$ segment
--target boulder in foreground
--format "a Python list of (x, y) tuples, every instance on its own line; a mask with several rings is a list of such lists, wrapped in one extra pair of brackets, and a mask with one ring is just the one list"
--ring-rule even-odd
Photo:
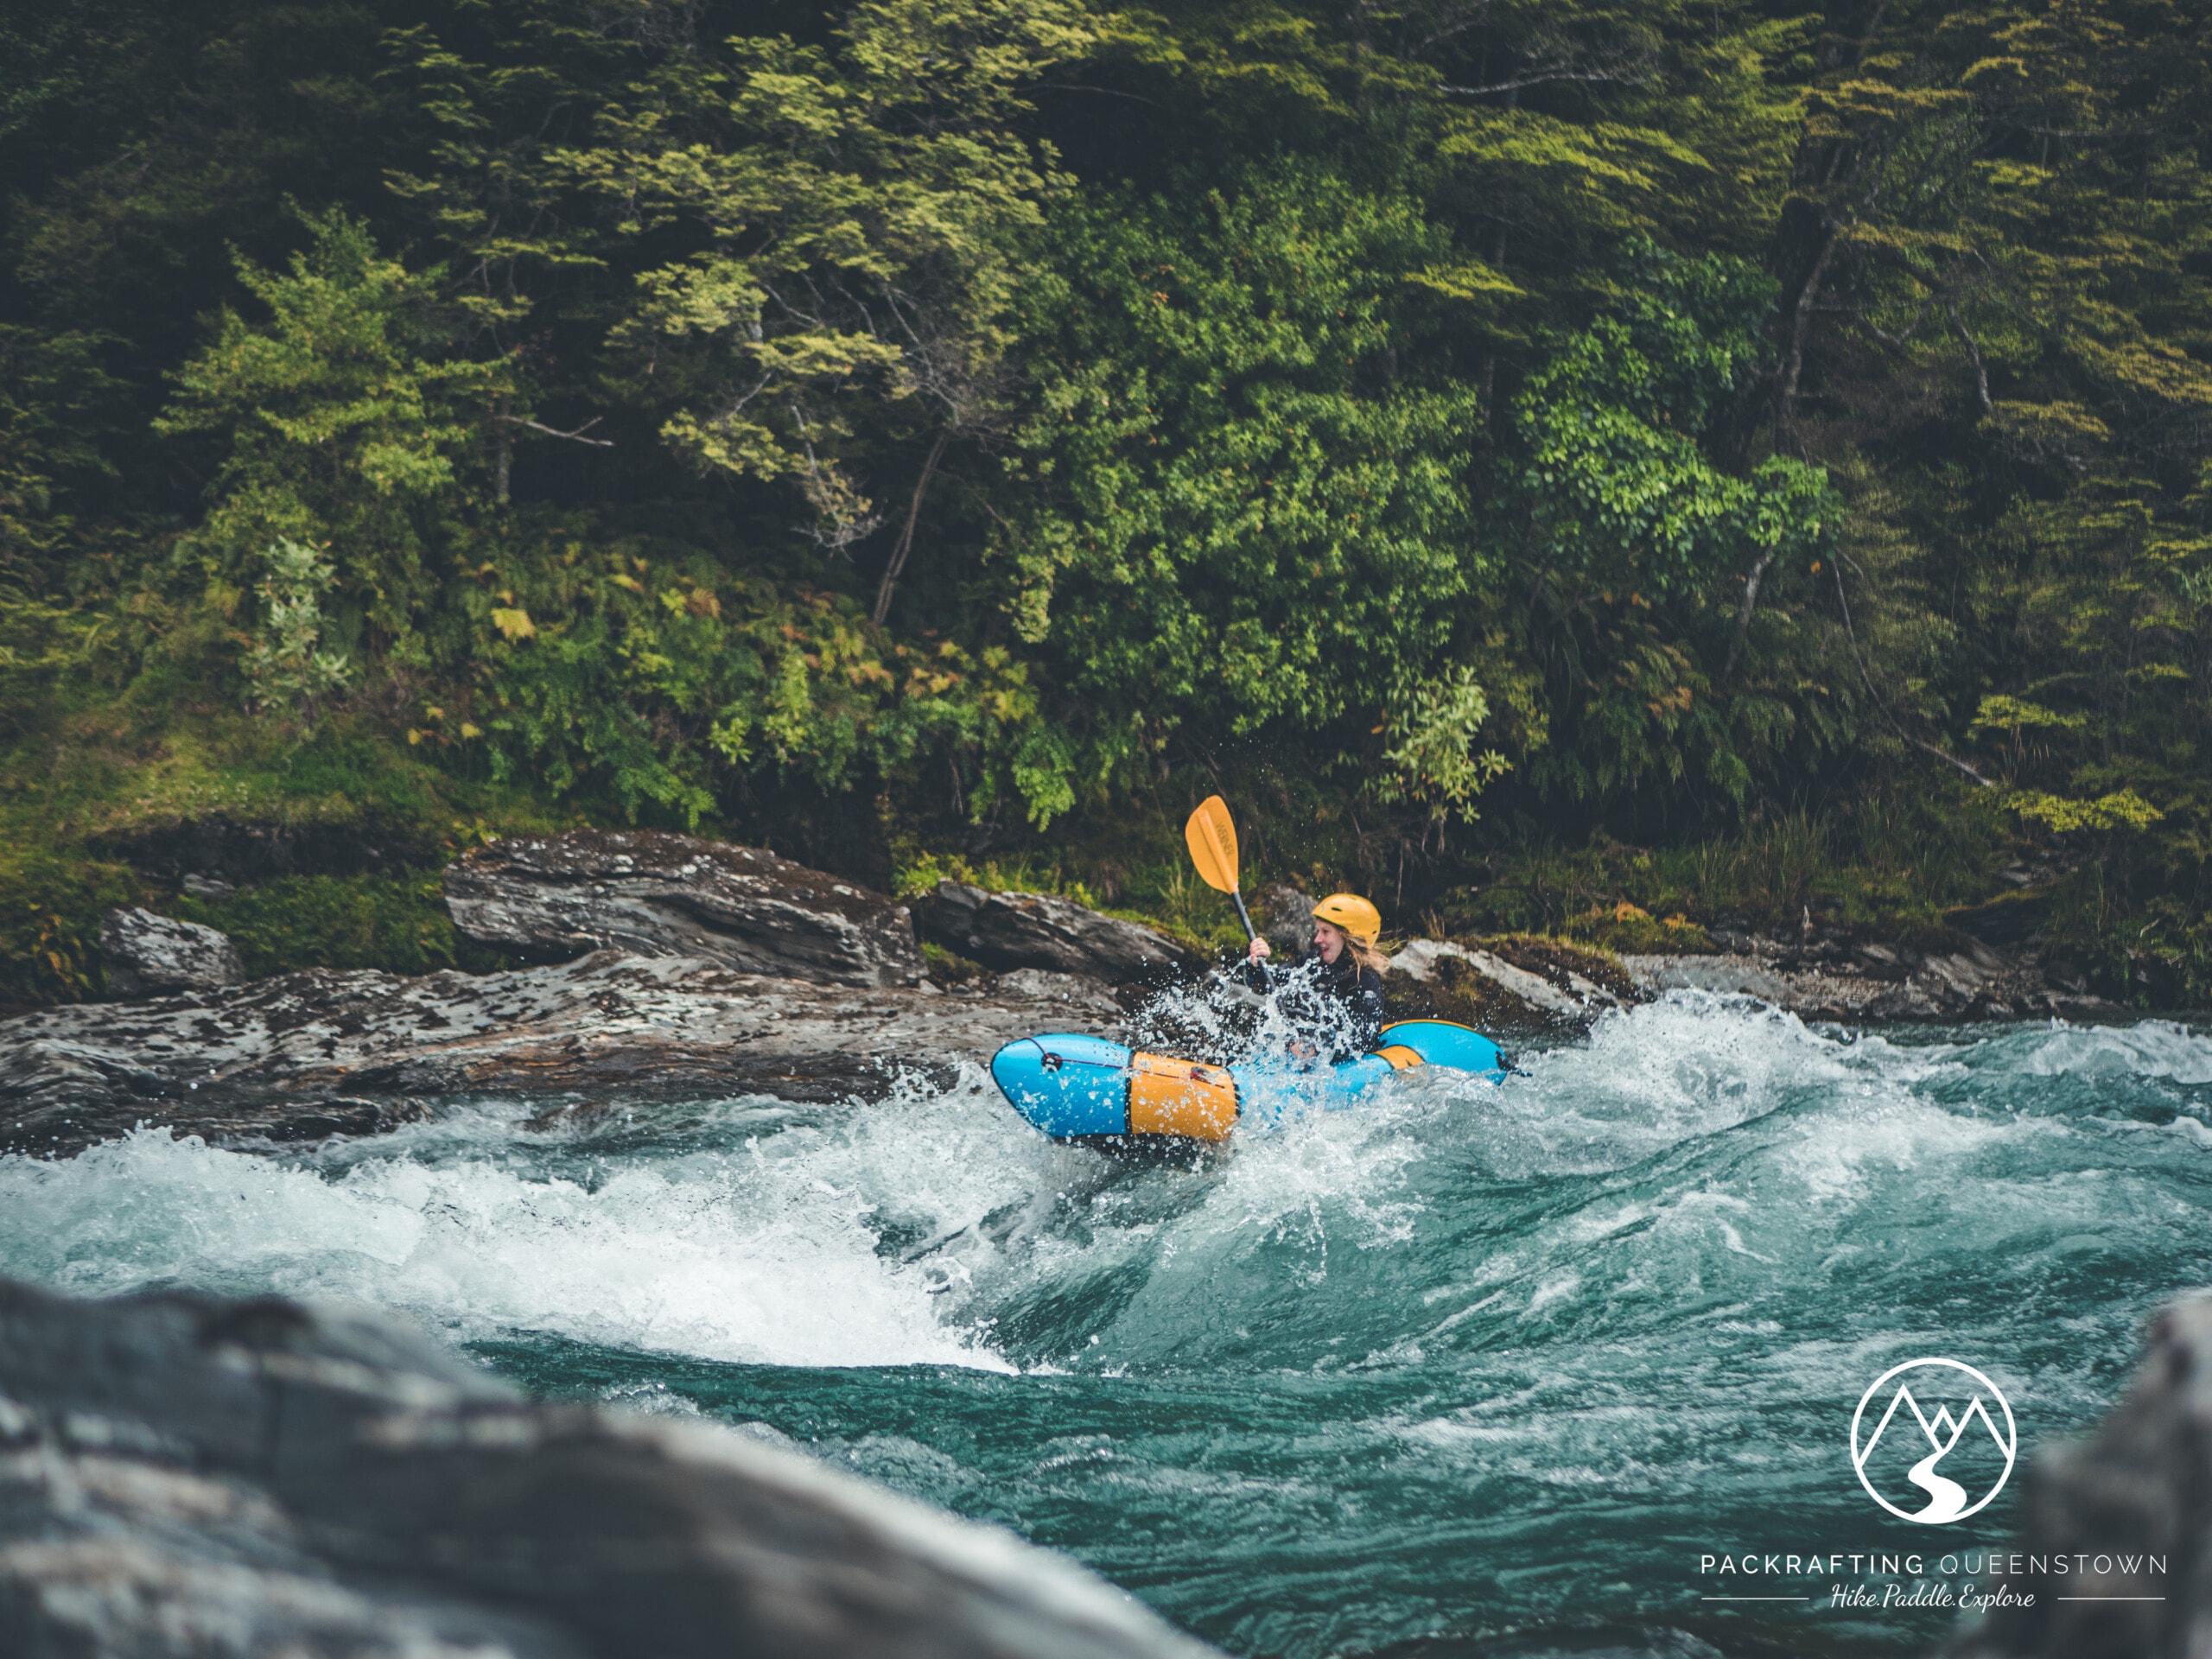
[[(1945, 1648), (1945, 1659), (2196, 1659), (2212, 1648), (2212, 1294), (2196, 1293), (2169, 1306), (2155, 1319), (2129, 1391), (2089, 1439), (2044, 1448), (2027, 1470), (2017, 1560), (2031, 1568), (2063, 1558), (2064, 1573), (2031, 1571), (2001, 1581), (2012, 1599)], [(2167, 1571), (2154, 1573), (2152, 1556), (2162, 1560)]]
[(231, 938), (213, 928), (165, 917), (141, 907), (130, 906), (109, 910), (103, 918), (99, 939), (110, 995), (125, 999), (183, 990), (213, 989), (245, 982), (243, 961)]
[(931, 939), (997, 971), (1035, 969), (1114, 982), (1125, 982), (1197, 963), (1188, 949), (1158, 930), (1103, 915), (1055, 894), (991, 891), (948, 880), (938, 883), (925, 911), (923, 926)]
[(480, 942), (539, 954), (575, 956), (608, 948), (648, 957), (685, 956), (705, 958), (746, 973), (867, 988), (909, 986), (923, 978), (925, 969), (910, 912), (882, 894), (763, 850), (669, 833), (582, 830), (550, 836), (505, 838), (471, 852), (445, 870), (444, 894), (456, 928)]
[(1275, 882), (1262, 885), (1250, 895), (1250, 910), (1274, 955), (1287, 962), (1296, 958), (1308, 950), (1313, 933), (1313, 898), (1289, 883)]
[(397, 1324), (371, 1314), (172, 1292), (105, 1302), (71, 1301), (0, 1279), (0, 1654), (130, 1659), (189, 1653), (198, 1659), (570, 1659), (621, 1655), (698, 1659), (739, 1654), (893, 1659), (1195, 1659), (1210, 1651), (1066, 1559), (939, 1512), (734, 1431), (528, 1401)]

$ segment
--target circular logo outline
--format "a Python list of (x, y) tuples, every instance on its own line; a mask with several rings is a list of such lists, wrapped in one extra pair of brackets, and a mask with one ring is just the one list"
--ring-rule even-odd
[[(1897, 1518), (1924, 1525), (1948, 1524), (1970, 1517), (1986, 1507), (2008, 1483), (2017, 1460), (2018, 1430), (2011, 1406), (2002, 1389), (1982, 1371), (1965, 1363), (1941, 1357), (1930, 1356), (1908, 1360), (1883, 1373), (1864, 1391), (1851, 1421), (1850, 1446), (1854, 1471), (1864, 1490), (1881, 1508)], [(1872, 1447), (1871, 1443), (1862, 1452), (1859, 1441), (1860, 1427), (1867, 1405), (1885, 1383), (1906, 1372), (1927, 1367), (1942, 1367), (1967, 1374), (1994, 1397), (2005, 1418), (2005, 1471), (1986, 1495), (1956, 1515), (1931, 1521), (1897, 1508), (1879, 1493), (1864, 1474), (1864, 1464)]]

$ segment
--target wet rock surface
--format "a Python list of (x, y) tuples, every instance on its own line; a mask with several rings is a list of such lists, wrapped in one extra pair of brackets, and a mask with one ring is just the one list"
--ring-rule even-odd
[(1121, 1023), (1125, 1007), (1100, 982), (1084, 976), (1056, 973), (1039, 969), (1020, 969), (994, 976), (988, 991), (990, 995), (1031, 999), (1064, 1008), (1071, 1022), (1089, 1027)]
[(910, 912), (882, 894), (763, 850), (669, 833), (579, 830), (553, 836), (507, 838), (474, 850), (447, 868), (442, 882), (455, 927), (480, 942), (544, 956), (573, 956), (607, 948), (644, 956), (697, 956), (747, 973), (869, 988), (914, 985), (925, 971)]
[(996, 893), (949, 880), (939, 883), (923, 910), (919, 924), (928, 938), (997, 971), (1037, 969), (1109, 982), (1128, 982), (1197, 964), (1185, 946), (1157, 930), (1100, 914), (1067, 899), (1031, 893)]
[[(1622, 1007), (1627, 1000), (1569, 964), (1540, 964), (1535, 969), (1516, 964), (1492, 948), (1450, 941), (1419, 939), (1409, 942), (1391, 960), (1392, 969), (1423, 984), (1445, 985), (1478, 976), (1503, 996), (1514, 999), (1535, 1015), (1557, 1021), (1585, 1023), (1604, 1009)], [(1554, 968), (1548, 976), (1542, 968)]]
[(692, 1099), (755, 1093), (804, 1103), (881, 1098), (906, 1074), (948, 1084), (963, 1061), (983, 1061), (1004, 1040), (1040, 1029), (1098, 1029), (1114, 1021), (1111, 1000), (1074, 1001), (1074, 984), (1014, 976), (985, 993), (944, 994), (931, 987), (863, 991), (738, 972), (713, 960), (603, 952), (569, 963), (475, 976), (450, 972), (414, 978), (370, 971), (308, 970), (233, 988), (132, 1003), (63, 1006), (0, 1020), (0, 1150), (63, 1157), (146, 1121), (232, 1144), (380, 1132), (426, 1113), (424, 1101), (477, 1095), (570, 1101)]
[(0, 1280), (0, 1653), (103, 1659), (192, 1654), (204, 1659), (586, 1659), (586, 1656), (845, 1656), (1104, 1659), (1211, 1652), (1072, 1563), (997, 1530), (960, 1521), (739, 1433), (570, 1406), (531, 1403), (395, 1321), (365, 1313), (177, 1293), (84, 1303)]
[(2000, 949), (1964, 934), (1954, 935), (1935, 949), (1815, 932), (1793, 942), (1715, 930), (1731, 950), (1707, 954), (1610, 955), (1530, 936), (1410, 941), (1394, 957), (1387, 982), (1394, 1014), (1439, 1017), (1518, 1033), (1580, 1029), (1604, 1012), (1681, 988), (1754, 996), (1810, 1020), (1852, 1025), (2061, 1018), (2088, 1021), (2129, 1018), (2129, 1010), (2095, 996), (2062, 970), (2049, 970), (2031, 950)]
[(2031, 950), (2002, 949), (1961, 932), (1931, 948), (1865, 939), (1808, 928), (1801, 939), (1785, 941), (1714, 929), (1713, 937), (1731, 948), (1712, 955), (1624, 955), (1619, 959), (1646, 995), (1685, 988), (1754, 995), (1808, 1020), (1850, 1024), (2063, 1018), (2093, 1021), (2129, 1017), (2127, 1009), (2088, 993), (2080, 982), (2048, 969)]
[[(2041, 1449), (2026, 1470), (2018, 1552), (2029, 1567), (2063, 1557), (2065, 1572), (2031, 1572), (2001, 1580), (2012, 1602), (1993, 1609), (1984, 1624), (1956, 1638), (1943, 1650), (1944, 1659), (2195, 1659), (2212, 1649), (2212, 1294), (2198, 1293), (2171, 1305), (2155, 1319), (2128, 1393), (2089, 1439)], [(2163, 1558), (2166, 1572), (2152, 1572), (2151, 1556)]]
[(246, 978), (241, 957), (231, 938), (214, 928), (164, 917), (140, 906), (112, 908), (103, 917), (99, 944), (110, 995), (129, 999), (179, 990), (209, 989), (243, 983)]

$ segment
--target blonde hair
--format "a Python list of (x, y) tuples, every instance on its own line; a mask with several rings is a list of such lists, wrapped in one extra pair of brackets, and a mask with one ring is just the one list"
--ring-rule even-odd
[(1371, 969), (1379, 974), (1388, 973), (1389, 958), (1377, 944), (1369, 944), (1356, 938), (1338, 925), (1317, 917), (1316, 920), (1335, 931), (1344, 942), (1340, 957), (1349, 957), (1356, 968)]
[(1370, 945), (1345, 935), (1345, 953), (1350, 954), (1358, 967), (1372, 969), (1379, 974), (1387, 973), (1389, 961), (1378, 944)]

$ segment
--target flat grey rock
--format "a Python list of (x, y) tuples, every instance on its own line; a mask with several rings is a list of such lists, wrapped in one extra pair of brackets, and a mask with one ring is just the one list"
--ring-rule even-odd
[(246, 979), (243, 963), (232, 941), (217, 929), (162, 916), (139, 906), (111, 908), (103, 918), (99, 939), (109, 994), (125, 999), (174, 991), (211, 988), (241, 983)]
[(1618, 996), (1579, 974), (1563, 973), (1564, 988), (1541, 976), (1505, 961), (1492, 951), (1450, 941), (1423, 938), (1407, 942), (1390, 960), (1389, 966), (1424, 983), (1430, 979), (1440, 962), (1449, 958), (1465, 964), (1468, 970), (1548, 1016), (1565, 1022), (1588, 1021), (1601, 1011), (1623, 1006)]
[(70, 1300), (0, 1279), (0, 1653), (31, 1659), (571, 1659), (869, 1656), (873, 1659), (1197, 1659), (1209, 1650), (1065, 1558), (910, 1501), (753, 1435), (576, 1406), (534, 1404), (395, 1322), (365, 1313), (172, 1292), (98, 1303)]
[(667, 833), (586, 830), (546, 837), (511, 837), (474, 850), (446, 869), (442, 886), (455, 926), (473, 939), (535, 953), (575, 956), (606, 948), (643, 956), (689, 956), (715, 960), (742, 972), (868, 988), (906, 986), (919, 982), (925, 970), (909, 911), (880, 893), (760, 849)]
[(134, 1003), (61, 1006), (0, 1020), (0, 1150), (63, 1157), (148, 1121), (228, 1143), (375, 1133), (425, 1114), (424, 1099), (476, 1095), (562, 1102), (710, 1098), (750, 1094), (817, 1103), (880, 1099), (906, 1074), (947, 1084), (963, 1061), (982, 1062), (1005, 1040), (1036, 1031), (1110, 1027), (1118, 1011), (1103, 996), (1074, 1001), (1068, 984), (1016, 980), (982, 995), (941, 995), (932, 988), (862, 989), (741, 973), (713, 960), (603, 952), (569, 963), (476, 976), (450, 972), (412, 978), (371, 971), (308, 970), (230, 988)]
[(1797, 998), (1798, 988), (1789, 979), (1762, 965), (1757, 959), (1740, 956), (1630, 956), (1620, 959), (1639, 982), (1654, 992), (1678, 989), (1700, 990), (1715, 994), (1748, 995), (1785, 1007)]
[(999, 893), (948, 880), (938, 884), (924, 910), (921, 924), (929, 938), (999, 972), (1031, 969), (1112, 982), (1125, 982), (1178, 968), (1198, 965), (1189, 950), (1156, 929), (1109, 917), (1055, 895), (1025, 893)]
[(1071, 1015), (1084, 1017), (1092, 1022), (1119, 1023), (1122, 1008), (1099, 981), (1078, 976), (1058, 973), (1039, 969), (1020, 969), (997, 976), (994, 990), (996, 995), (1030, 998), (1065, 1007)]

